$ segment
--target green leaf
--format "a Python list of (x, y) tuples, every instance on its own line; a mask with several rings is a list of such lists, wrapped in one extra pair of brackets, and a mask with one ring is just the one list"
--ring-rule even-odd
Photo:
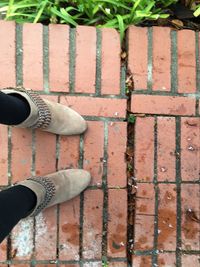
[(198, 17), (200, 14), (200, 6), (199, 6), (194, 13), (193, 13), (195, 17)]
[(117, 16), (118, 23), (119, 25), (120, 37), (121, 43), (124, 37), (125, 31), (125, 27), (124, 22), (122, 16), (118, 15)]
[(52, 13), (53, 13), (59, 17), (60, 17), (66, 22), (74, 26), (77, 26), (77, 24), (67, 12), (67, 15), (62, 15), (64, 14), (60, 12), (54, 7), (51, 8)]

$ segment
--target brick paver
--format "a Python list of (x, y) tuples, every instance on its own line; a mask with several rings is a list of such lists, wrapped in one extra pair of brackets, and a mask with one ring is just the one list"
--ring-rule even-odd
[[(135, 179), (137, 182), (135, 226), (134, 226), (132, 266), (181, 266), (199, 266), (199, 258), (200, 231), (199, 227), (200, 213), (200, 203), (199, 199), (200, 189), (200, 151), (200, 121), (198, 107), (199, 89), (199, 42), (199, 35), (189, 30), (185, 30), (177, 32), (167, 29), (156, 27), (147, 30), (130, 27), (128, 43), (130, 50), (128, 66), (136, 80), (135, 88), (132, 93), (131, 110), (135, 117), (134, 152), (135, 156), (133, 170)], [(137, 82), (138, 76), (136, 63), (135, 59), (143, 53), (146, 54), (148, 50), (148, 58), (141, 63), (143, 67), (142, 72), (148, 74), (139, 76), (141, 80), (139, 88)], [(139, 36), (140, 39), (145, 39), (148, 32), (148, 42), (142, 44), (142, 50), (134, 44), (135, 36)]]
[[(1, 43), (0, 68), (2, 75), (0, 87), (18, 86), (31, 87), (44, 97), (72, 108), (84, 116), (88, 123), (88, 131), (82, 136), (57, 136), (44, 132), (0, 126), (0, 188), (2, 189), (16, 181), (22, 180), (31, 175), (42, 175), (66, 168), (84, 168), (92, 173), (92, 181), (88, 189), (75, 199), (44, 211), (34, 219), (23, 220), (14, 228), (11, 235), (0, 246), (0, 266), (25, 267), (31, 266), (44, 267), (79, 267), (100, 267), (105, 261), (109, 267), (191, 266), (198, 267), (200, 248), (200, 186), (199, 182), (200, 164), (200, 111), (199, 94), (200, 90), (199, 55), (199, 34), (188, 30), (176, 32), (168, 28), (155, 27), (149, 28), (130, 27), (127, 36), (128, 58), (127, 65), (128, 75), (133, 75), (134, 86), (131, 97), (127, 100), (125, 94), (126, 82), (124, 68), (120, 61), (120, 36), (115, 30), (81, 26), (74, 30), (65, 25), (53, 25), (47, 26), (29, 24), (17, 25), (11, 22), (0, 21), (0, 36), (4, 37)], [(127, 144), (134, 146), (132, 165), (127, 167), (125, 155)], [(137, 182), (133, 187), (131, 193), (127, 188), (127, 168), (133, 175), (132, 179)], [(127, 132), (126, 112), (129, 107), (134, 119)], [(135, 204), (134, 225), (129, 222), (128, 208)], [(135, 194), (134, 203), (128, 202), (131, 194)], [(127, 243), (131, 243), (131, 251), (127, 251)]]
[[(70, 201), (46, 210), (37, 216), (35, 220), (31, 219), (22, 220), (13, 230), (11, 236), (0, 245), (0, 267), (6, 266), (9, 262), (12, 267), (29, 266), (34, 260), (34, 265), (40, 267), (60, 266), (75, 267), (81, 266), (88, 267), (95, 267), (102, 266), (102, 256), (107, 262), (109, 257), (109, 266), (127, 266), (126, 244), (127, 240), (127, 181), (125, 156), (127, 139), (127, 127), (126, 116), (127, 100), (125, 94), (125, 78), (121, 79), (120, 44), (119, 34), (114, 30), (110, 29), (98, 30), (94, 27), (85, 27), (81, 26), (74, 30), (65, 25), (53, 25), (47, 26), (29, 24), (19, 25), (12, 23), (0, 22), (0, 35), (5, 35), (5, 30), (9, 33), (0, 46), (2, 52), (0, 58), (0, 67), (4, 76), (0, 83), (1, 87), (20, 86), (30, 87), (35, 90), (45, 98), (69, 106), (84, 116), (88, 123), (88, 131), (82, 136), (58, 136), (45, 132), (0, 126), (0, 143), (1, 147), (0, 158), (0, 184), (1, 188), (32, 175), (43, 175), (67, 168), (83, 168), (90, 171), (92, 176), (92, 181), (89, 188), (81, 195)], [(112, 46), (112, 54), (108, 45)]]

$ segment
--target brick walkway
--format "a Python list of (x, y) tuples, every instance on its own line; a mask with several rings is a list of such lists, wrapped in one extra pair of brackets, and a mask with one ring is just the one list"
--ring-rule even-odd
[[(0, 22), (0, 71), (1, 75), (0, 88), (11, 86), (22, 86), (31, 88), (47, 98), (67, 105), (79, 112), (88, 120), (89, 129), (83, 137), (61, 137), (38, 131), (34, 132), (24, 129), (8, 128), (0, 125), (0, 184), (3, 189), (9, 184), (24, 179), (32, 174), (42, 175), (70, 167), (88, 169), (92, 175), (92, 182), (88, 190), (75, 199), (59, 206), (46, 210), (34, 220), (24, 220), (14, 229), (12, 235), (0, 245), (0, 267), (25, 267), (30, 266), (45, 267), (97, 267), (102, 266), (102, 261), (107, 262), (109, 267), (119, 267), (132, 266), (136, 267), (165, 266), (199, 266), (200, 238), (200, 187), (199, 183), (200, 159), (199, 141), (200, 137), (199, 101), (200, 91), (199, 42), (198, 35), (190, 31), (172, 32), (167, 28), (130, 28), (128, 42), (129, 51), (128, 68), (134, 76), (134, 90), (129, 100), (126, 96), (126, 66), (121, 64), (119, 35), (112, 29), (97, 30), (92, 27), (78, 27), (76, 31), (67, 26), (55, 25), (48, 27), (37, 24), (26, 24), (22, 27), (11, 22)], [(134, 164), (128, 167), (134, 174), (134, 185), (137, 180), (136, 206), (135, 223), (127, 238), (128, 216), (128, 207), (127, 180), (125, 154), (127, 147), (127, 132), (126, 111), (130, 106), (136, 122), (128, 126), (134, 130), (133, 140), (128, 136), (128, 143), (134, 144)], [(133, 250), (127, 252), (127, 243), (134, 243)]]

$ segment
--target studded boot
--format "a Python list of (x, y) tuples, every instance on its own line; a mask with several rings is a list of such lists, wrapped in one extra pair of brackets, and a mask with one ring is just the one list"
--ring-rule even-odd
[(26, 120), (19, 124), (14, 126), (21, 128), (41, 129), (41, 130), (50, 132), (55, 134), (64, 135), (74, 135), (83, 133), (87, 129), (87, 125), (85, 120), (76, 112), (70, 108), (61, 104), (44, 99), (41, 98), (38, 94), (34, 92), (30, 89), (16, 88), (18, 89), (12, 88), (0, 90), (4, 93), (9, 94), (17, 94), (25, 98), (29, 104), (30, 108), (30, 115)]
[(91, 178), (90, 173), (84, 170), (78, 169), (70, 169), (64, 170), (45, 176), (41, 177), (32, 177), (25, 180), (16, 184), (16, 185), (21, 185), (26, 187), (32, 190), (35, 194), (37, 199), (37, 203), (35, 207), (28, 216), (32, 217), (37, 215), (44, 209), (57, 204), (64, 202), (73, 198), (78, 195), (89, 185)]

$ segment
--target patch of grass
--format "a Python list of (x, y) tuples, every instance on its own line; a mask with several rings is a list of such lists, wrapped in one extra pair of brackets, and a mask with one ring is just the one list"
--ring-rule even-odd
[(128, 26), (133, 24), (136, 25), (146, 20), (156, 20), (160, 18), (168, 18), (168, 6), (177, 2), (177, 0), (70, 0), (1, 0), (0, 5), (0, 15), (3, 15), (6, 20), (14, 20), (19, 23), (30, 22), (36, 23), (41, 22), (46, 24), (51, 23), (65, 23), (72, 26), (83, 25), (93, 25), (99, 27), (110, 27), (119, 30), (121, 39), (123, 41), (124, 33)]
[(136, 119), (135, 115), (131, 114), (128, 116), (128, 122), (134, 124)]
[(102, 259), (102, 267), (108, 267), (108, 263), (107, 258), (103, 256)]

